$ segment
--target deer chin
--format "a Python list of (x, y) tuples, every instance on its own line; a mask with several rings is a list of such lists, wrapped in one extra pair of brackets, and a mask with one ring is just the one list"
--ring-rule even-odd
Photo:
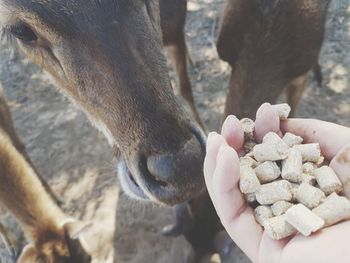
[(146, 195), (145, 191), (141, 188), (128, 168), (126, 162), (123, 160), (119, 160), (117, 165), (118, 173), (119, 180), (124, 191), (127, 195), (134, 199), (141, 201), (150, 201), (150, 198)]

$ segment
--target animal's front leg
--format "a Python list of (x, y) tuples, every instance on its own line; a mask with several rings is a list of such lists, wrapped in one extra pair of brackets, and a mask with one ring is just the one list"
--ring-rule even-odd
[(168, 236), (176, 237), (188, 233), (193, 228), (194, 222), (194, 217), (190, 206), (188, 202), (177, 205), (175, 208), (176, 210), (176, 222), (173, 224), (165, 226), (162, 231), (163, 235)]

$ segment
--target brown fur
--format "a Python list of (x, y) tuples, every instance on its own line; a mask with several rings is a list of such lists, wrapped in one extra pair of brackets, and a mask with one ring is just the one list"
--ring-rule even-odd
[(10, 138), (13, 144), (17, 150), (19, 152), (24, 156), (26, 160), (32, 167), (46, 190), (50, 195), (53, 200), (59, 204), (60, 203), (58, 199), (55, 194), (47, 183), (38, 172), (33, 165), (25, 149), (25, 147), (21, 140), (19, 138), (13, 126), (13, 124), (9, 108), (6, 102), (1, 84), (0, 85), (0, 128), (3, 129)]
[(180, 95), (186, 100), (190, 107), (192, 113), (197, 122), (204, 128), (198, 112), (196, 108), (194, 98), (190, 81), (187, 70), (187, 61), (189, 56), (185, 38), (185, 34), (184, 30), (185, 26), (187, 9), (187, 0), (160, 0), (160, 5), (161, 27), (163, 35), (163, 44), (168, 47), (172, 57), (179, 80), (179, 86), (177, 92)]
[[(165, 68), (165, 59), (162, 54), (163, 44), (171, 48), (179, 78), (179, 92), (188, 102), (198, 122), (199, 117), (194, 105), (194, 101), (186, 66), (186, 48), (184, 30), (187, 0), (160, 0), (160, 20), (158, 1), (120, 1), (110, 0), (104, 1), (56, 0), (50, 1), (50, 7), (37, 0), (0, 0), (5, 10), (2, 14), (9, 14), (15, 18), (8, 22), (5, 18), (4, 23), (9, 35), (16, 36), (12, 26), (24, 20), (27, 27), (35, 32), (39, 39), (28, 45), (17, 36), (17, 43), (21, 50), (35, 63), (40, 65), (52, 75), (61, 90), (86, 112), (92, 121), (105, 133), (116, 150), (118, 161), (126, 163), (127, 170), (132, 174), (134, 181), (141, 185), (148, 198), (154, 201), (172, 205), (192, 198), (204, 189), (202, 166), (205, 140), (203, 134), (199, 134), (191, 118), (186, 116), (172, 93), (170, 83)], [(163, 179), (158, 172), (157, 163), (166, 170)], [(22, 17), (22, 9), (27, 11)], [(170, 166), (165, 167), (162, 163)]]
[(232, 72), (226, 106), (225, 115), (234, 114), (240, 117), (253, 117), (258, 107), (264, 102), (274, 103), (283, 90), (288, 89), (288, 101), (293, 108), (294, 113), (303, 92), (305, 85), (307, 73), (317, 66), (320, 49), (324, 38), (325, 22), (329, 0), (228, 0), (217, 45), (220, 57), (232, 65)]
[[(0, 22), (8, 35), (16, 39), (16, 43), (32, 62), (40, 65), (52, 75), (60, 90), (87, 114), (93, 124), (103, 132), (116, 151), (120, 180), (125, 191), (134, 197), (171, 205), (185, 201), (195, 196), (205, 187), (202, 173), (205, 145), (205, 136), (192, 117), (185, 112), (172, 90), (163, 53), (163, 43), (158, 0), (141, 1), (115, 0), (98, 1), (92, 0), (53, 0), (48, 3), (35, 0), (0, 0)], [(185, 81), (180, 81), (184, 96), (193, 103), (185, 64), (178, 62), (179, 73)], [(182, 30), (182, 45), (185, 44)], [(177, 56), (185, 53), (180, 50)], [(184, 18), (181, 27), (183, 31)]]
[[(77, 238), (72, 236), (72, 226), (67, 222), (67, 217), (53, 201), (50, 196), (46, 191), (32, 166), (27, 160), (28, 157), (23, 155), (16, 147), (12, 138), (16, 138), (18, 143), (20, 142), (13, 128), (11, 119), (7, 105), (1, 93), (0, 94), (0, 118), (1, 122), (0, 129), (0, 202), (5, 205), (18, 220), (28, 239), (33, 242), (24, 249), (22, 254), (18, 261), (20, 263), (38, 262), (39, 263), (63, 263), (74, 262), (78, 259), (82, 262), (90, 262), (90, 258), (83, 250), (82, 246), (78, 247), (72, 247), (70, 243)], [(78, 253), (82, 253), (83, 257), (77, 257)]]

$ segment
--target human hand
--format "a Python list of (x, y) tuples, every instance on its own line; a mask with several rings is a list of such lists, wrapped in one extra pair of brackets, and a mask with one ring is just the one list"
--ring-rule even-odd
[[(350, 252), (347, 245), (350, 240), (350, 222), (344, 222), (324, 229), (308, 237), (298, 235), (278, 241), (272, 240), (255, 220), (252, 208), (248, 206), (239, 189), (239, 154), (241, 154), (244, 141), (244, 135), (239, 120), (233, 116), (229, 116), (223, 125), (221, 135), (212, 132), (208, 137), (207, 153), (204, 166), (204, 171), (207, 187), (217, 212), (225, 228), (231, 237), (253, 262), (279, 263), (296, 262), (349, 262)], [(303, 137), (305, 143), (317, 142), (321, 145), (322, 152), (343, 183), (346, 188), (350, 188), (350, 129), (342, 126), (317, 120), (299, 119), (291, 119), (284, 121), (280, 121), (278, 115), (272, 108), (270, 104), (263, 104), (257, 112), (255, 137), (259, 143), (267, 132), (273, 131), (279, 134), (290, 132)], [(345, 191), (344, 195), (349, 198), (350, 192)]]

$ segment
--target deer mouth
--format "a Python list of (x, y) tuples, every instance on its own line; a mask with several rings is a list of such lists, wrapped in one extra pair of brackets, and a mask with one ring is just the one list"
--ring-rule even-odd
[(203, 162), (206, 144), (206, 134), (196, 125), (190, 125), (190, 131), (192, 136), (174, 153), (158, 155), (148, 155), (138, 154), (134, 156), (123, 156), (120, 152), (117, 162), (119, 180), (122, 188), (127, 195), (136, 200), (151, 201), (159, 204), (172, 206), (189, 200), (205, 189), (203, 174)]
[(125, 161), (121, 159), (118, 163), (118, 172), (119, 180), (124, 191), (130, 196), (138, 200), (149, 200), (149, 199), (146, 194), (139, 185), (136, 181), (136, 180), (128, 168)]

